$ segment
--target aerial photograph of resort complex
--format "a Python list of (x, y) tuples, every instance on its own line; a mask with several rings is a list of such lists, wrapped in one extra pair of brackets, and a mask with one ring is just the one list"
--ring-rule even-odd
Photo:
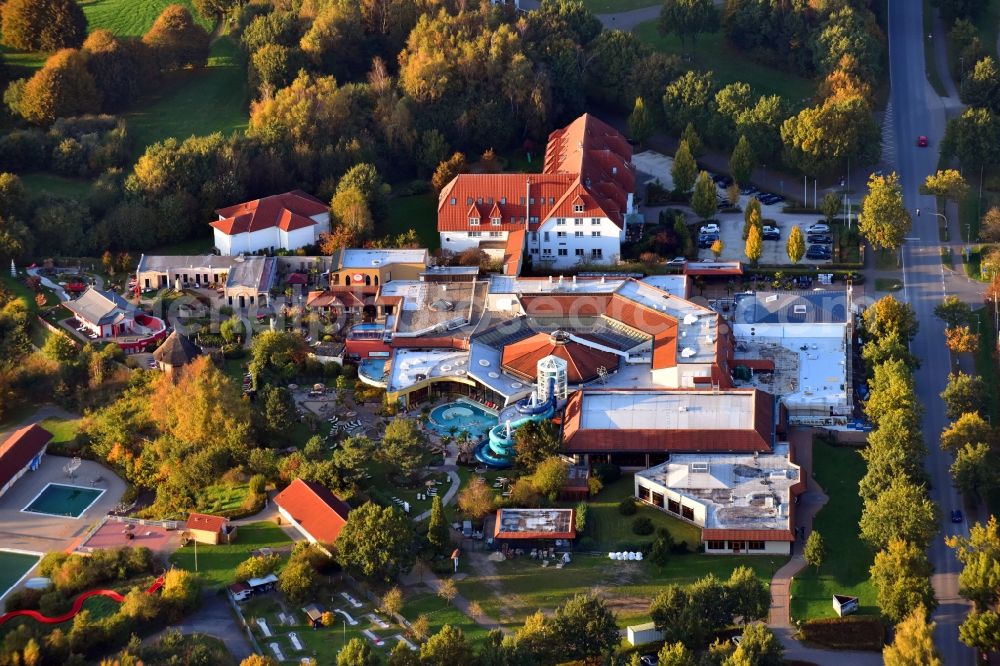
[(1000, 285), (1000, 0), (0, 0), (0, 666), (1000, 666)]

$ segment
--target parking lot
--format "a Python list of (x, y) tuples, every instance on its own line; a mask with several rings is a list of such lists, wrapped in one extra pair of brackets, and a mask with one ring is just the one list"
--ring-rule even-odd
[[(819, 221), (815, 215), (808, 216), (787, 214), (780, 211), (781, 205), (762, 206), (765, 223), (779, 228), (780, 240), (764, 240), (763, 251), (759, 264), (789, 264), (786, 248), (787, 238), (793, 226), (799, 225), (804, 235), (809, 226)], [(742, 211), (733, 213), (722, 213), (717, 216), (720, 238), (723, 244), (723, 250), (720, 260), (745, 261), (745, 242), (742, 236), (744, 217)], [(698, 259), (714, 259), (713, 253), (707, 248), (698, 248)], [(800, 263), (816, 265), (831, 263), (831, 260), (814, 260), (803, 258)], [(748, 197), (741, 197), (741, 202), (744, 206)], [(703, 225), (699, 223), (694, 227), (699, 230)]]

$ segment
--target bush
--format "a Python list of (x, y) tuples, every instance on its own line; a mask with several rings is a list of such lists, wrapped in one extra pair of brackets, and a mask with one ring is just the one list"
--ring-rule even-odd
[(587, 524), (588, 510), (588, 505), (584, 502), (582, 502), (577, 505), (575, 512), (576, 524), (576, 531), (577, 535), (581, 535), (585, 533)]
[(596, 547), (596, 543), (593, 538), (586, 536), (577, 538), (574, 549), (579, 552), (593, 551)]
[(633, 533), (643, 536), (652, 534), (654, 530), (654, 527), (651, 519), (646, 516), (639, 516), (632, 522), (632, 529)]
[(17, 610), (32, 609), (37, 609), (39, 605), (40, 600), (44, 593), (42, 590), (23, 588), (9, 594), (5, 602), (5, 610), (8, 612)]
[(605, 486), (618, 480), (621, 478), (621, 469), (618, 465), (610, 463), (600, 463), (593, 466), (593, 473)]
[(636, 515), (637, 511), (636, 503), (633, 497), (629, 496), (622, 499), (618, 506), (618, 510), (621, 515), (626, 516)]
[(802, 634), (806, 641), (831, 649), (844, 649), (878, 651), (882, 651), (885, 630), (878, 617), (851, 616), (851, 617), (818, 619), (809, 621), (802, 625)]

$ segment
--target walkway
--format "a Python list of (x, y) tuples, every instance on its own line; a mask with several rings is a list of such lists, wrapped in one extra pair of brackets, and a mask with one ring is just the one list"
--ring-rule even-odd
[[(457, 469), (457, 458), (458, 454), (456, 444), (450, 443), (446, 448), (446, 454), (442, 465), (431, 469), (438, 471), (447, 471), (450, 483), (448, 489), (441, 499), (443, 507), (449, 505), (459, 490), (461, 485), (461, 479), (455, 470)], [(428, 509), (414, 517), (413, 520), (418, 522), (429, 518), (432, 510)]]

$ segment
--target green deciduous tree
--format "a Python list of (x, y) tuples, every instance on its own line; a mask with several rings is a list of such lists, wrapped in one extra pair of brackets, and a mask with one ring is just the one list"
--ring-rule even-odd
[(820, 203), (820, 211), (828, 223), (832, 222), (843, 207), (843, 204), (840, 197), (834, 193), (827, 193)]
[(438, 553), (445, 553), (450, 546), (450, 535), (449, 526), (446, 521), (440, 498), (435, 496), (432, 502), (431, 515), (429, 520), (427, 537), (430, 544)]
[(826, 555), (826, 548), (825, 543), (821, 534), (818, 530), (813, 530), (807, 539), (804, 551), (804, 556), (806, 563), (817, 568), (817, 571), (821, 567)]
[(400, 474), (407, 477), (412, 476), (421, 463), (426, 441), (426, 437), (413, 419), (394, 419), (386, 426), (383, 436), (382, 442), (379, 448), (379, 454), (383, 461), (390, 465)]
[(563, 660), (585, 660), (608, 655), (618, 646), (620, 640), (615, 615), (601, 598), (591, 594), (578, 594), (558, 608), (548, 624), (548, 632), (554, 642), (555, 653)]
[(755, 161), (753, 150), (745, 135), (741, 135), (731, 155), (729, 162), (730, 171), (735, 182), (742, 186), (749, 184)]
[(461, 629), (450, 625), (444, 625), (441, 630), (432, 636), (420, 647), (420, 664), (430, 666), (464, 666), (475, 662), (475, 654), (472, 646), (468, 641)]
[(651, 110), (646, 106), (642, 97), (637, 97), (632, 112), (628, 118), (628, 127), (631, 138), (642, 145), (655, 131), (655, 121)]
[(861, 537), (874, 548), (884, 548), (894, 539), (908, 542), (922, 549), (926, 547), (937, 532), (938, 508), (927, 496), (924, 488), (914, 484), (906, 478), (896, 478), (887, 489), (874, 498), (865, 501), (860, 524)]
[(952, 169), (939, 170), (933, 174), (928, 175), (920, 189), (922, 193), (940, 197), (956, 203), (964, 199), (968, 195), (969, 187), (964, 178), (958, 170)]
[(921, 605), (916, 608), (901, 622), (897, 625), (893, 643), (885, 648), (883, 654), (885, 666), (942, 666), (943, 663), (934, 645), (933, 635), (935, 623), (929, 621), (927, 609)]
[(83, 43), (87, 30), (87, 21), (80, 5), (73, 0), (8, 0), (0, 9), (0, 30), (3, 36), (2, 43), (16, 50), (49, 52), (64, 48), (77, 48)]
[(312, 565), (302, 557), (289, 561), (279, 574), (279, 587), (282, 593), (294, 603), (301, 603), (307, 600), (316, 582), (316, 572)]
[(471, 482), (457, 494), (457, 504), (460, 510), (472, 520), (480, 521), (495, 509), (496, 495), (488, 485), (481, 479), (472, 480)]
[(352, 638), (337, 655), (336, 662), (336, 666), (378, 666), (379, 662), (378, 658), (372, 651), (368, 643), (364, 640), (360, 638)]
[(959, 371), (955, 373), (949, 373), (947, 386), (940, 395), (945, 404), (946, 414), (949, 419), (955, 420), (965, 413), (981, 411), (985, 405), (986, 387), (981, 377), (973, 377)]
[(933, 609), (937, 605), (930, 583), (932, 568), (923, 547), (894, 538), (884, 544), (886, 548), (877, 553), (870, 571), (873, 584), (876, 588), (878, 595), (878, 604), (883, 614), (894, 622), (900, 622), (919, 606)]
[(956, 452), (955, 459), (950, 468), (951, 477), (954, 485), (962, 494), (977, 501), (981, 499), (1000, 482), (1000, 471), (997, 464), (995, 455), (988, 444), (982, 443), (966, 444)]
[(872, 116), (869, 104), (860, 96), (845, 98), (829, 98), (818, 106), (806, 108), (782, 122), (781, 135), (787, 161), (804, 173), (815, 176), (831, 172), (840, 167), (848, 157), (861, 163), (872, 163), (877, 159), (880, 149), (880, 131)]
[(714, 108), (714, 85), (711, 72), (698, 72), (689, 70), (667, 85), (663, 97), (664, 112), (668, 126), (675, 131), (680, 131), (690, 123), (697, 127), (706, 127), (711, 118)]
[(881, 338), (894, 332), (910, 342), (916, 334), (918, 327), (916, 317), (911, 306), (898, 300), (894, 296), (889, 295), (880, 299), (864, 310), (862, 319), (865, 333), (869, 339)]
[(942, 320), (949, 327), (960, 326), (968, 323), (971, 317), (972, 312), (970, 306), (956, 296), (947, 295), (940, 304), (935, 307), (934, 312), (935, 316)]
[(686, 140), (682, 139), (679, 143), (671, 168), (671, 176), (675, 192), (684, 193), (688, 192), (693, 188), (698, 175), (697, 169), (697, 165)]
[(747, 664), (758, 666), (780, 666), (786, 663), (784, 659), (784, 648), (778, 638), (765, 624), (759, 623), (745, 625), (743, 630), (741, 640), (729, 659), (724, 663), (736, 666)]
[(696, 660), (693, 652), (680, 642), (664, 644), (658, 654), (658, 664), (661, 666), (696, 666)]
[(965, 168), (972, 168), (995, 164), (1000, 160), (998, 145), (1000, 141), (1000, 121), (991, 110), (983, 108), (969, 108), (960, 116), (949, 120), (941, 147), (941, 154), (947, 157), (956, 156)]
[(874, 249), (896, 249), (900, 247), (906, 234), (911, 230), (912, 221), (903, 201), (902, 191), (897, 175), (893, 172), (885, 177), (873, 173), (868, 182), (869, 192), (863, 200), (858, 225), (859, 231)]
[(805, 242), (805, 238), (799, 226), (797, 225), (792, 227), (786, 242), (786, 252), (789, 259), (793, 264), (799, 263), (805, 254), (806, 249)]
[(336, 559), (343, 566), (368, 578), (390, 580), (400, 573), (410, 570), (414, 561), (412, 524), (404, 515), (393, 507), (379, 507), (369, 501), (351, 511), (336, 543)]
[(1000, 106), (1000, 73), (998, 69), (996, 60), (991, 56), (985, 56), (966, 72), (961, 82), (960, 97), (967, 106), (986, 108), (997, 111)]
[(941, 433), (940, 445), (943, 450), (955, 452), (967, 445), (983, 442), (988, 443), (993, 443), (995, 439), (995, 434), (989, 423), (977, 412), (967, 412), (962, 414)]
[(565, 486), (568, 480), (568, 471), (566, 463), (558, 456), (551, 456), (537, 465), (533, 478), (534, 485), (541, 493), (553, 501), (558, 497), (559, 493)]
[(716, 187), (708, 173), (702, 170), (699, 175), (694, 187), (694, 191), (692, 195), (691, 204), (692, 210), (705, 221), (715, 215), (717, 208), (717, 204)]
[(664, 0), (661, 8), (658, 26), (659, 32), (663, 35), (675, 34), (681, 41), (682, 45), (687, 44), (688, 40), (694, 45), (699, 34), (715, 32), (719, 29), (719, 13), (717, 8), (711, 0)]
[(1000, 614), (992, 610), (984, 610), (971, 612), (959, 627), (959, 638), (966, 645), (987, 652), (994, 652), (1000, 649)]
[(552, 456), (557, 455), (561, 447), (561, 438), (558, 430), (550, 420), (530, 421), (515, 430), (514, 437), (517, 465), (532, 474), (541, 462)]

